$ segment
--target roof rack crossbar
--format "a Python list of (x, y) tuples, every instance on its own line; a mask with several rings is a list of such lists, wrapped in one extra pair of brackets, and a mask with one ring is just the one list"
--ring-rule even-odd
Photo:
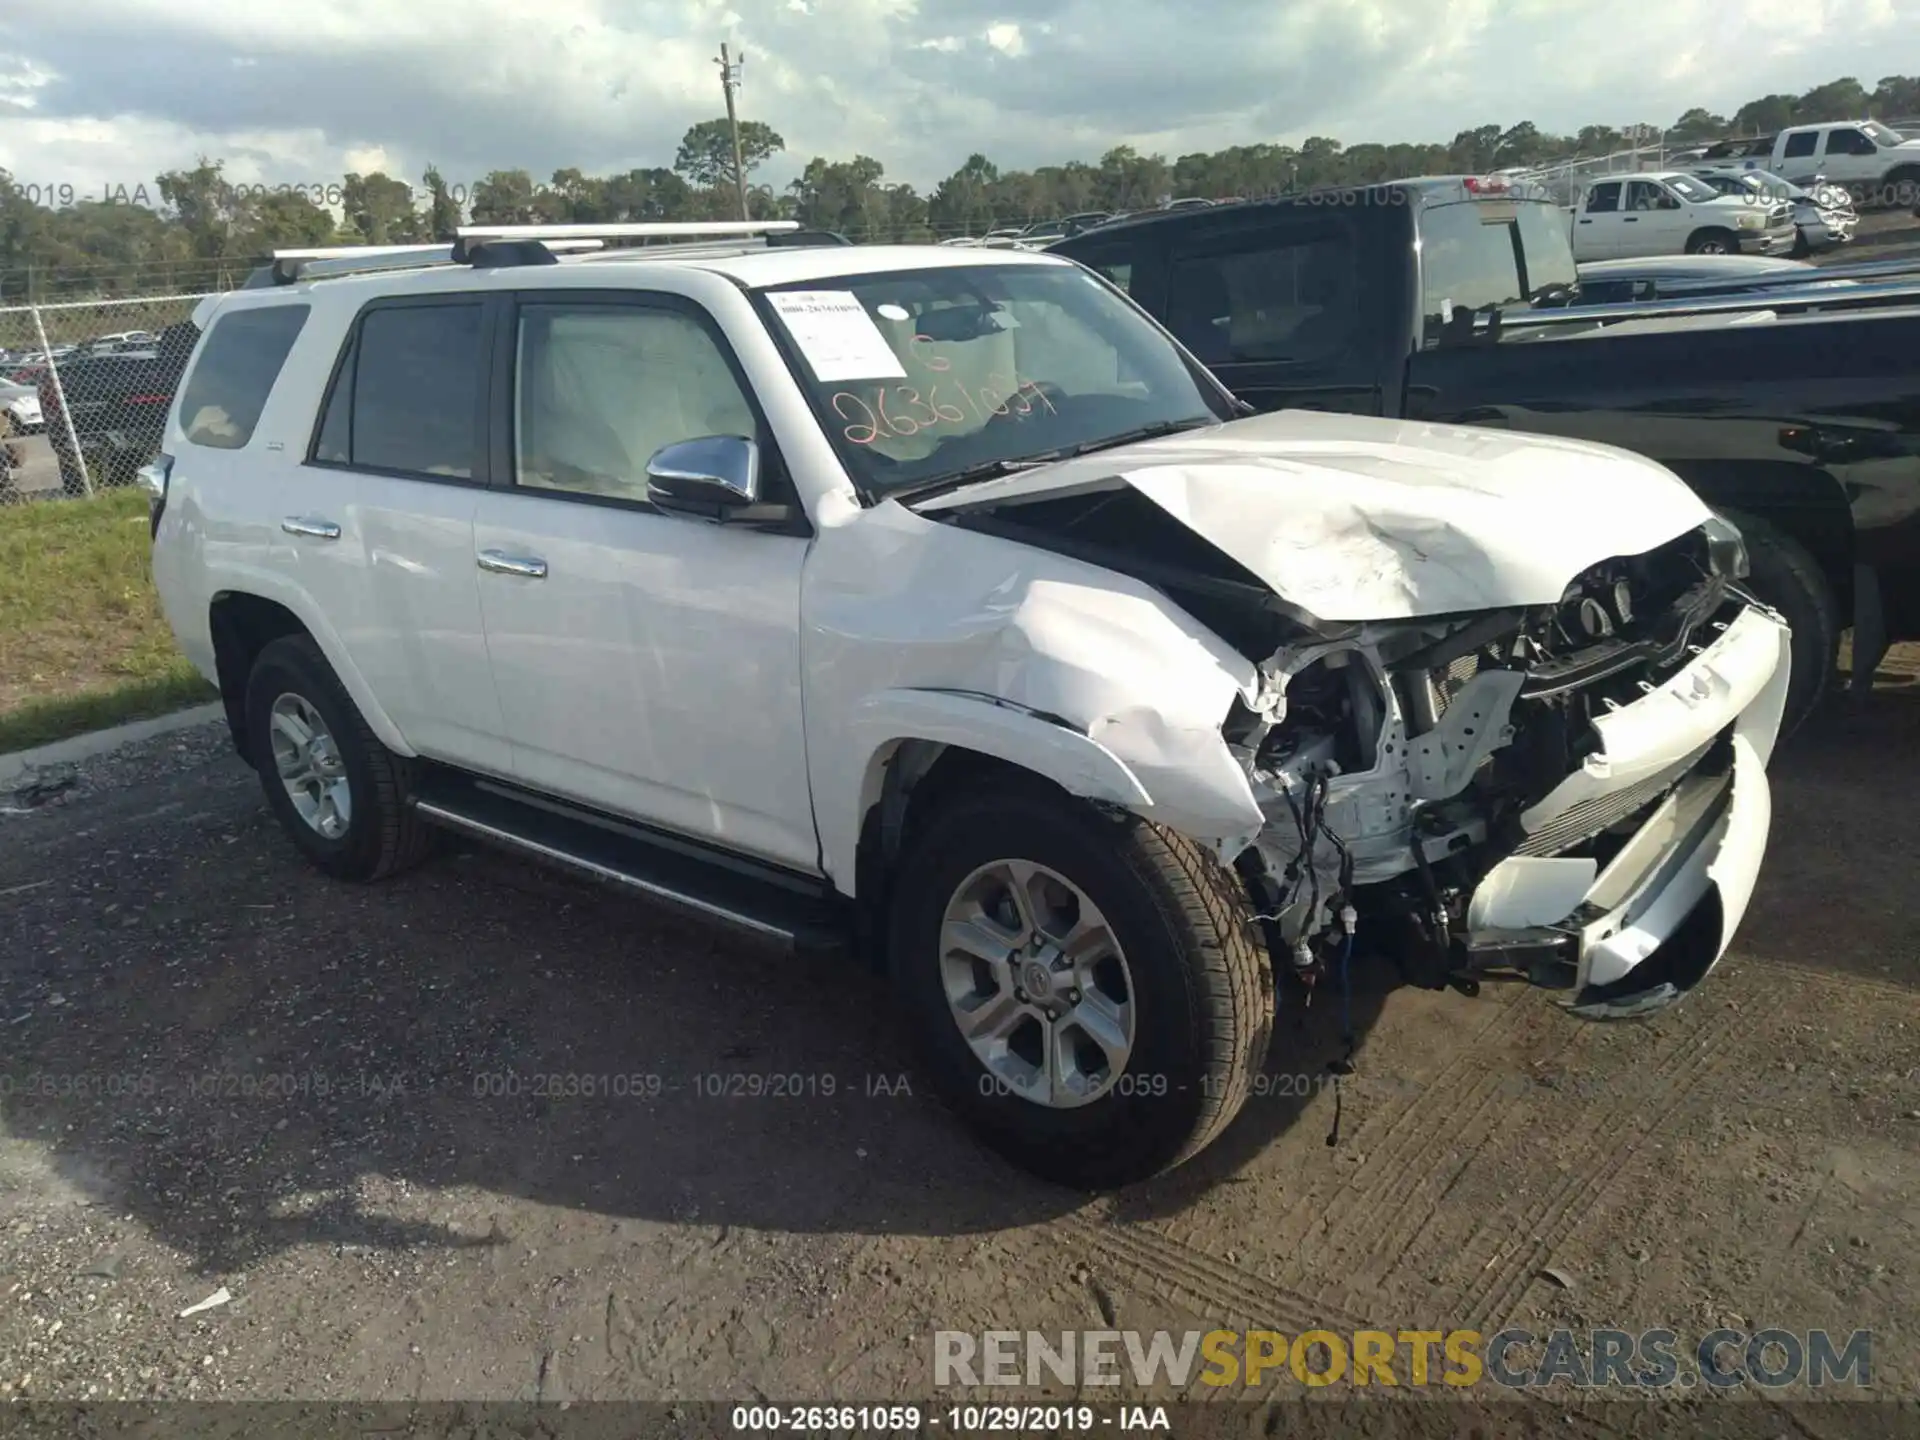
[(630, 222), (559, 224), (472, 225), (458, 228), (456, 235), (467, 242), (484, 240), (675, 239), (714, 238), (772, 235), (800, 230), (799, 221), (684, 222)]
[[(462, 238), (450, 244), (375, 245), (276, 249), (271, 254), (268, 270), (273, 284), (279, 285), (358, 274), (433, 268), (481, 262), (488, 240)], [(600, 239), (582, 238), (543, 241), (539, 248), (547, 252), (569, 252), (599, 250), (604, 245)]]

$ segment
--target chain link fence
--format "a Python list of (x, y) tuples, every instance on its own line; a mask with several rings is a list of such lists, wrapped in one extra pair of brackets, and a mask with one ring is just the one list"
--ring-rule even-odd
[(206, 294), (195, 293), (0, 307), (0, 504), (87, 495), (134, 482), (137, 471), (158, 452), (166, 417), (197, 334), (191, 316)]

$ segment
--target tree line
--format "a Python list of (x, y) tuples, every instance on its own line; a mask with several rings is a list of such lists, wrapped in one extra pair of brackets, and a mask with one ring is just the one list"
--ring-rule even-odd
[(1607, 154), (1637, 145), (1683, 144), (1827, 120), (1920, 116), (1920, 77), (1888, 76), (1870, 90), (1849, 76), (1794, 94), (1762, 95), (1727, 116), (1692, 107), (1669, 126), (1587, 126), (1572, 134), (1551, 134), (1526, 121), (1461, 130), (1450, 142), (1345, 145), (1332, 137), (1312, 136), (1297, 147), (1260, 142), (1170, 157), (1116, 145), (1098, 159), (1006, 171), (978, 152), (926, 193), (888, 178), (880, 161), (862, 154), (842, 161), (816, 155), (779, 191), (753, 178), (786, 144), (769, 124), (741, 123), (743, 177), (737, 177), (726, 121), (704, 121), (688, 129), (670, 165), (595, 176), (565, 167), (539, 181), (529, 170), (494, 170), (466, 188), (429, 166), (417, 186), (383, 173), (348, 174), (326, 185), (256, 186), (230, 184), (216, 158), (156, 177), (152, 187), (91, 198), (28, 184), (0, 169), (0, 302), (217, 288), (236, 283), (254, 261), (275, 248), (366, 243), (416, 243), (447, 238), (459, 223), (682, 221), (738, 218), (737, 178), (745, 178), (749, 209), (756, 219), (792, 219), (863, 241), (908, 242), (984, 233), (992, 228), (1081, 212), (1143, 208), (1180, 196), (1220, 198), (1277, 194), (1320, 185), (1360, 184), (1410, 175), (1464, 173)]

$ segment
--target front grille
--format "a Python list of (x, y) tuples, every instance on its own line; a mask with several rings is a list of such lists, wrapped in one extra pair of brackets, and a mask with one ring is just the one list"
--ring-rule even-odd
[(1539, 858), (1559, 854), (1647, 808), (1666, 794), (1712, 749), (1712, 742), (1700, 747), (1676, 765), (1635, 785), (1582, 802), (1526, 836), (1512, 853)]

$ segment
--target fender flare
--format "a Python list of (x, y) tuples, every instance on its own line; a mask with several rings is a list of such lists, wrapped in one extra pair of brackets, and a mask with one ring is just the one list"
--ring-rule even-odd
[(225, 595), (247, 595), (276, 604), (290, 613), (318, 646), (357, 709), (381, 743), (396, 753), (410, 758), (416, 754), (375, 697), (337, 632), (322, 617), (322, 612), (305, 590), (268, 570), (249, 567), (223, 573), (209, 600), (209, 611)]
[(868, 812), (879, 802), (892, 752), (901, 741), (922, 741), (969, 750), (998, 759), (1048, 779), (1081, 798), (1144, 812), (1152, 806), (1151, 796), (1134, 771), (1107, 747), (1064, 722), (980, 693), (949, 690), (892, 689), (869, 695), (853, 706), (844, 724), (840, 749), (848, 767), (816, 791), (816, 813), (825, 868), (843, 894), (853, 894), (859, 836)]

